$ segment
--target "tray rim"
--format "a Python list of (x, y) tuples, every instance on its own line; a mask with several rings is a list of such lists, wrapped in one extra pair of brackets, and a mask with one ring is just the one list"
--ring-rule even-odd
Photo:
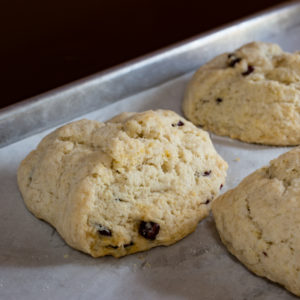
[[(31, 109), (35, 109), (39, 105), (45, 105), (50, 104), (54, 97), (62, 94), (71, 92), (77, 88), (81, 88), (87, 86), (116, 79), (118, 77), (127, 75), (133, 71), (138, 71), (144, 68), (160, 61), (171, 55), (176, 55), (176, 53), (183, 53), (185, 48), (191, 48), (199, 46), (199, 41), (203, 43), (209, 39), (213, 39), (218, 35), (223, 34), (227, 31), (232, 31), (238, 26), (251, 26), (251, 23), (255, 23), (262, 19), (278, 14), (284, 14), (285, 11), (289, 11), (295, 8), (300, 8), (300, 0), (292, 0), (284, 2), (231, 22), (202, 33), (183, 40), (149, 53), (130, 60), (99, 72), (86, 76), (45, 92), (10, 105), (0, 109), (0, 148), (4, 147), (51, 127), (64, 123), (83, 114), (91, 112), (94, 108), (88, 109), (77, 114), (73, 114), (65, 119), (53, 122), (38, 129), (34, 128), (17, 136), (10, 135), (7, 139), (3, 141), (1, 131), (5, 130), (6, 126), (11, 124), (6, 124), (8, 119), (19, 113), (20, 114)], [(109, 102), (96, 108), (96, 110), (112, 103), (154, 87), (165, 82), (185, 74), (193, 70), (187, 70), (166, 76), (163, 80), (143, 86), (133, 92), (125, 93), (113, 100), (110, 99)]]

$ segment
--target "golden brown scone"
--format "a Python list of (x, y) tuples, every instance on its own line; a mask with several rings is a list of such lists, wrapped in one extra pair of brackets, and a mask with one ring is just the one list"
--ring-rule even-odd
[(216, 152), (207, 133), (199, 129), (172, 111), (157, 110), (140, 113), (124, 113), (105, 123), (95, 121), (83, 120), (71, 123), (60, 128), (44, 138), (35, 150), (30, 153), (21, 164), (18, 171), (18, 183), (28, 209), (36, 216), (52, 224), (69, 245), (94, 256), (112, 255), (117, 257), (144, 250), (160, 245), (169, 245), (181, 239), (194, 230), (198, 222), (209, 213), (211, 202), (217, 195), (226, 175), (227, 164)]
[(200, 125), (204, 128), (222, 136), (227, 136), (247, 142), (274, 145), (300, 145), (300, 54), (283, 52), (277, 44), (254, 42), (244, 46), (232, 53), (227, 53), (220, 55), (201, 67), (195, 74), (187, 88), (183, 104), (183, 109), (186, 117), (196, 125)]
[(298, 147), (274, 159), (269, 166), (259, 169), (244, 179), (236, 188), (229, 191), (217, 198), (212, 205), (212, 209), (217, 228), (223, 242), (231, 253), (237, 257), (248, 268), (256, 274), (267, 278), (282, 285), (294, 294), (300, 296), (300, 171), (300, 148)]

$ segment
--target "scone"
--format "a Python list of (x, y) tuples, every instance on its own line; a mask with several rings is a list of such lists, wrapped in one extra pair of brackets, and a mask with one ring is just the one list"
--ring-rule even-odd
[(217, 228), (223, 242), (231, 253), (235, 256), (252, 271), (258, 275), (265, 277), (284, 286), (293, 293), (300, 296), (300, 148), (298, 147), (274, 159), (269, 166), (259, 169), (247, 177), (234, 189), (227, 192), (216, 199), (212, 205), (212, 209)]
[(252, 42), (231, 53), (222, 54), (201, 67), (195, 74), (187, 88), (183, 104), (184, 115), (195, 124), (201, 126), (205, 129), (222, 136), (226, 136), (246, 142), (273, 145), (300, 145), (300, 53), (284, 53), (279, 46), (275, 44), (259, 42)]
[(63, 126), (44, 138), (35, 150), (30, 153), (21, 164), (18, 171), (18, 183), (25, 202), (29, 210), (37, 217), (45, 220), (53, 225), (68, 244), (95, 257), (107, 255), (118, 257), (144, 250), (160, 245), (169, 245), (181, 239), (195, 229), (198, 222), (209, 213), (211, 203), (218, 193), (225, 179), (227, 164), (216, 152), (207, 133), (199, 129), (172, 111), (157, 110), (140, 113), (124, 113), (105, 123), (87, 120), (82, 120)]

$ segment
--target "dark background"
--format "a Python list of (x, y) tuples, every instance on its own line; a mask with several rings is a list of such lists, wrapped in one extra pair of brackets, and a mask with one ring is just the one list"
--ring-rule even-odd
[(199, 0), (163, 0), (159, 1), (153, 0), (97, 0), (49, 0), (2, 0), (0, 5), (1, 61), (1, 95), (0, 108), (35, 95), (96, 72), (187, 38), (279, 3), (286, 2), (281, 0), (216, 1), (212, 0), (203, 1)]

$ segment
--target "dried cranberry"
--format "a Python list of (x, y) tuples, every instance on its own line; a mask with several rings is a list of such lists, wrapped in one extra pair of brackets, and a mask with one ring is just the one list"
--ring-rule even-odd
[(236, 67), (234, 66), (241, 61), (241, 58), (235, 56), (235, 54), (231, 53), (232, 54), (228, 54), (228, 60), (229, 58), (228, 66), (232, 67)]
[(218, 97), (216, 100), (217, 103), (221, 103), (223, 100), (223, 99)]
[(203, 176), (209, 176), (210, 175), (212, 171), (210, 170), (203, 172)]
[(124, 248), (125, 248), (135, 245), (133, 244), (135, 243), (131, 242), (127, 244), (124, 244)]
[(97, 230), (100, 235), (107, 236), (112, 236), (112, 234), (111, 230), (110, 230), (106, 227), (102, 225), (98, 224), (97, 226), (98, 230)]
[(139, 226), (139, 234), (145, 238), (151, 240), (155, 240), (156, 237), (160, 230), (160, 225), (154, 222), (149, 222), (141, 221), (140, 225)]
[(244, 76), (246, 76), (252, 73), (255, 69), (253, 66), (249, 65), (248, 64), (248, 69), (244, 72), (241, 74)]
[(180, 121), (177, 122), (179, 123), (174, 124), (173, 122), (172, 127), (181, 126), (185, 125), (184, 124), (184, 121), (183, 123), (180, 119)]

